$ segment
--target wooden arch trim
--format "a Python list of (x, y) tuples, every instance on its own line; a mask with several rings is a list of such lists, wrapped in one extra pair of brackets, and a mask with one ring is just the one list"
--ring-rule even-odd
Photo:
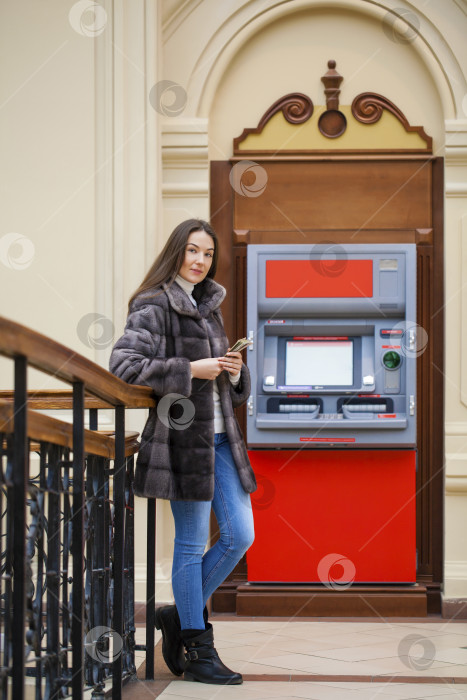
[(393, 114), (400, 122), (408, 133), (417, 133), (427, 143), (427, 151), (432, 152), (432, 137), (426, 134), (423, 126), (411, 126), (402, 111), (393, 103), (387, 98), (377, 93), (368, 92), (359, 94), (353, 101), (351, 107), (352, 115), (360, 122), (364, 124), (373, 124), (379, 121), (385, 109)]
[[(427, 134), (422, 126), (412, 126), (399, 108), (387, 98), (379, 94), (371, 92), (366, 92), (358, 95), (354, 99), (351, 106), (351, 111), (354, 118), (362, 124), (373, 124), (379, 122), (385, 109), (398, 119), (407, 133), (417, 133), (426, 144), (426, 149), (402, 149), (401, 152), (423, 154), (432, 154), (432, 138)], [(313, 101), (306, 95), (302, 93), (290, 93), (280, 98), (269, 107), (261, 118), (257, 126), (253, 128), (245, 128), (240, 136), (233, 138), (233, 156), (260, 155), (262, 151), (256, 150), (240, 149), (240, 144), (251, 134), (261, 134), (266, 125), (275, 114), (281, 111), (288, 122), (292, 124), (303, 124), (312, 116), (314, 109)], [(305, 155), (305, 151), (285, 151), (277, 151), (277, 154), (300, 154)], [(333, 150), (328, 152), (332, 154), (343, 153), (354, 153), (358, 151)], [(399, 149), (388, 149), (387, 153), (394, 152), (400, 152)], [(268, 151), (264, 151), (264, 156), (270, 153)], [(322, 116), (326, 114), (331, 110), (327, 110)], [(358, 150), (359, 154), (365, 151)]]
[(261, 134), (265, 126), (268, 122), (277, 112), (282, 111), (284, 117), (290, 124), (300, 124), (305, 122), (312, 116), (314, 108), (312, 100), (306, 95), (302, 93), (290, 93), (278, 99), (278, 100), (271, 105), (263, 115), (256, 128), (245, 128), (240, 136), (234, 138), (233, 147), (235, 155), (243, 152), (239, 150), (239, 144), (245, 140), (249, 134)]

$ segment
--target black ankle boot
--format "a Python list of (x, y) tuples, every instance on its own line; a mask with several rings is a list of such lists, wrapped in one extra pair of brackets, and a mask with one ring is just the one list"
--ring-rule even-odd
[(181, 632), (180, 621), (177, 609), (175, 605), (159, 607), (155, 612), (155, 625), (157, 629), (162, 631), (162, 655), (170, 671), (175, 675), (179, 676), (183, 674), (185, 665), (185, 661), (183, 649), (183, 642), (181, 636)]
[(197, 681), (210, 684), (241, 684), (243, 681), (241, 674), (232, 671), (226, 667), (220, 659), (214, 646), (212, 624), (206, 623), (206, 630), (182, 630), (181, 634), (186, 650), (185, 658), (186, 660), (184, 679), (188, 681)]

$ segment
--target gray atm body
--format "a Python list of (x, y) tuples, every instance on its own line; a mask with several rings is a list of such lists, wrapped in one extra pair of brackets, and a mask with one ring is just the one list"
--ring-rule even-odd
[[(252, 245), (248, 247), (247, 332), (253, 343), (246, 352), (252, 387), (247, 409), (247, 443), (250, 448), (304, 448), (381, 446), (399, 448), (414, 447), (416, 443), (416, 359), (424, 344), (423, 331), (416, 325), (416, 245), (371, 245), (314, 246), (306, 245)], [(267, 261), (302, 261), (295, 294), (293, 282), (288, 295), (281, 297), (267, 292), (267, 276), (273, 264)], [(339, 277), (345, 273), (348, 287), (358, 295), (330, 296), (334, 285), (339, 290)], [(365, 266), (370, 292), (359, 296), (358, 264)], [(303, 296), (303, 274), (307, 274), (307, 264), (311, 269), (310, 296)], [(319, 297), (321, 283), (328, 290), (326, 296)], [(282, 262), (273, 269), (281, 271)]]

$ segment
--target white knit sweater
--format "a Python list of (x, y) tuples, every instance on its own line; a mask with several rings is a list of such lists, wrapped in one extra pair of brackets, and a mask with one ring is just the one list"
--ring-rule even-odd
[[(217, 380), (213, 380), (213, 387), (214, 409), (214, 429), (215, 433), (220, 433), (225, 432), (225, 425), (221, 407), (219, 393), (217, 384)], [(194, 306), (197, 306), (196, 301), (192, 295), (193, 290), (195, 285), (181, 277), (179, 274), (175, 280), (179, 285), (187, 294)], [(240, 381), (240, 372), (235, 375), (228, 374), (231, 383), (235, 386)]]

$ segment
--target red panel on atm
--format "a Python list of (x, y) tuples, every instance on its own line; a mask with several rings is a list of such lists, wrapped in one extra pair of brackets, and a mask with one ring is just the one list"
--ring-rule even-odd
[(247, 553), (248, 581), (293, 582), (315, 582), (337, 587), (349, 578), (357, 582), (377, 583), (416, 582), (416, 528), (415, 507), (416, 451), (406, 450), (353, 450), (348, 452), (340, 450), (264, 450), (248, 452), (258, 483), (258, 490), (251, 495), (255, 522), (255, 541)]
[(373, 297), (373, 260), (319, 260), (266, 260), (266, 298), (275, 298), (291, 297), (298, 298), (340, 298)]

